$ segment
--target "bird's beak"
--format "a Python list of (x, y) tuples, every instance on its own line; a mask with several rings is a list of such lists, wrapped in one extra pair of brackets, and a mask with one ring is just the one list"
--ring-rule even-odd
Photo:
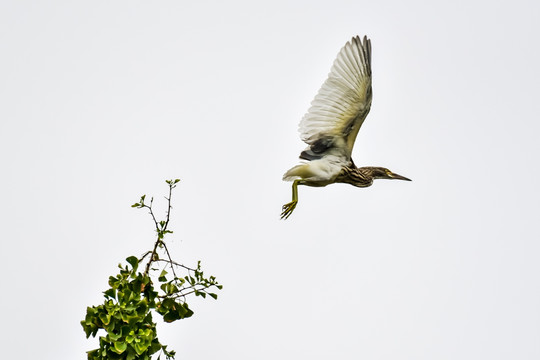
[(413, 181), (410, 179), (405, 177), (394, 173), (390, 173), (389, 176), (391, 179), (395, 179), (409, 181)]

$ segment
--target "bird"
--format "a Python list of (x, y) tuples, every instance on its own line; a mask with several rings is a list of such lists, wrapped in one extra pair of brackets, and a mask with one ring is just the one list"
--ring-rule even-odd
[(298, 157), (304, 161), (288, 170), (283, 176), (283, 181), (292, 181), (292, 201), (282, 206), (281, 219), (287, 219), (296, 208), (298, 201), (298, 185), (322, 187), (335, 183), (344, 183), (359, 187), (370, 187), (375, 179), (394, 179), (410, 181), (410, 179), (395, 173), (383, 167), (356, 167), (352, 157), (352, 151), (359, 130), (370, 110), (372, 99), (371, 42), (365, 35), (361, 41), (360, 36), (355, 36), (343, 46), (332, 65), (330, 73), (312, 102), (310, 107), (300, 122), (299, 127), (300, 137), (308, 146)]

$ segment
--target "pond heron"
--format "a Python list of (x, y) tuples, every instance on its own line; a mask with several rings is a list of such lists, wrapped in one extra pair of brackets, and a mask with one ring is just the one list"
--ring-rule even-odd
[(281, 219), (286, 219), (292, 214), (298, 202), (298, 185), (321, 187), (334, 183), (345, 183), (360, 187), (369, 187), (375, 179), (388, 179), (411, 180), (382, 167), (356, 167), (351, 156), (356, 137), (361, 126), (369, 112), (372, 100), (371, 59), (371, 42), (365, 35), (362, 41), (357, 35), (341, 49), (326, 80), (312, 102), (311, 106), (299, 124), (300, 137), (309, 146), (300, 154), (300, 158), (306, 161), (290, 169), (283, 175), (283, 180), (292, 182), (292, 201), (282, 206)]

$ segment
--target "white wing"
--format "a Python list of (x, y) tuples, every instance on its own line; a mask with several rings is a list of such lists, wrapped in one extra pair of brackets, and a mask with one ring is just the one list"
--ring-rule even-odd
[(334, 62), (328, 77), (315, 97), (308, 111), (300, 122), (299, 128), (301, 139), (310, 145), (299, 157), (308, 160), (319, 159), (326, 155), (330, 154), (350, 159), (355, 140), (359, 130), (370, 109), (372, 96), (371, 83), (371, 41), (364, 36), (363, 43), (357, 35), (342, 48)]

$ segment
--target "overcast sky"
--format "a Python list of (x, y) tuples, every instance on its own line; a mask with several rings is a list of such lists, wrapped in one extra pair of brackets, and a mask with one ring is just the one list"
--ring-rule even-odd
[[(86, 351), (97, 347), (97, 339), (86, 340), (80, 324), (87, 306), (101, 304), (108, 278), (128, 255), (139, 255), (152, 247), (154, 236), (151, 219), (144, 211), (129, 208), (142, 194), (155, 197), (157, 215), (165, 211), (166, 178), (182, 178), (174, 195), (169, 246), (173, 257), (190, 266), (200, 259), (205, 273), (215, 275), (224, 286), (218, 300), (192, 301), (193, 318), (157, 327), (160, 340), (178, 352), (177, 359), (439, 359), (540, 359), (540, 347), (539, 114), (540, 4), (534, 0), (500, 1), (191, 1), (5, 1), (0, 2), (0, 141), (2, 204), (0, 211), (3, 284), (0, 299), (3, 311), (0, 341), (4, 359), (86, 359)], [(372, 40), (373, 107), (357, 138), (353, 154), (357, 166), (383, 166), (414, 180), (410, 182), (380, 180), (366, 190), (342, 184), (319, 188), (299, 187), (299, 205), (288, 221), (279, 221), (281, 206), (291, 199), (290, 183), (281, 182), (282, 173), (297, 163), (303, 146), (296, 127), (328, 73), (338, 51), (353, 35), (367, 35)]]

